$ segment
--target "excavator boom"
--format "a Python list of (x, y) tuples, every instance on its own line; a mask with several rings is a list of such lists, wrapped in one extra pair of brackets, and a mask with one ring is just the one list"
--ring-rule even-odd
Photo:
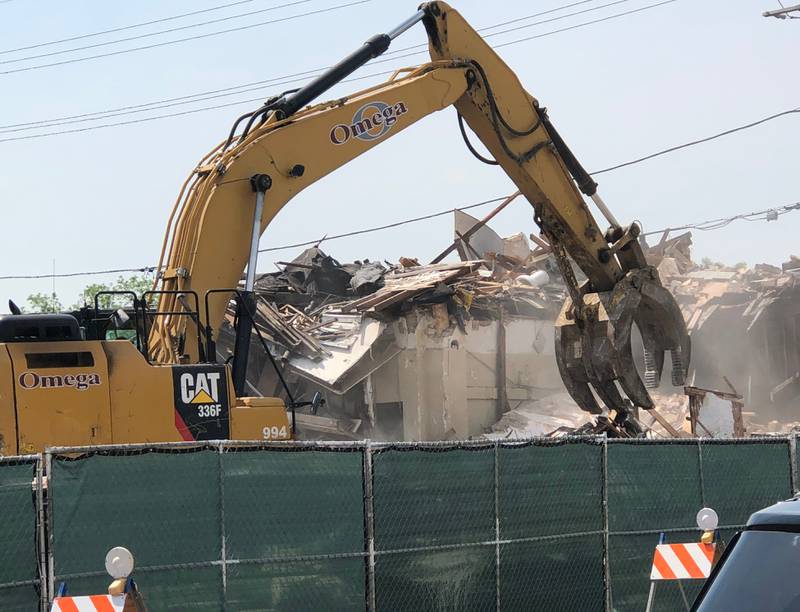
[[(249, 322), (258, 238), (281, 208), (301, 190), (428, 115), (453, 105), (469, 149), (465, 122), (494, 158), (481, 160), (501, 167), (532, 205), (535, 221), (550, 244), (570, 295), (556, 323), (556, 356), (567, 390), (584, 410), (600, 413), (599, 397), (609, 410), (622, 411), (631, 404), (652, 409), (653, 403), (636, 369), (631, 353), (631, 328), (638, 326), (645, 345), (646, 383), (658, 383), (666, 349), (673, 353), (673, 381), (682, 385), (689, 359), (689, 337), (676, 303), (645, 259), (638, 241), (638, 225), (620, 226), (598, 194), (596, 183), (582, 167), (553, 126), (545, 108), (523, 88), (515, 74), (459, 13), (443, 2), (428, 2), (394, 30), (371, 38), (362, 47), (303, 88), (267, 100), (263, 106), (237, 119), (227, 139), (202, 159), (185, 186), (172, 214), (162, 255), (163, 281), (158, 316), (150, 336), (150, 356), (159, 362), (197, 361), (203, 348), (194, 327), (200, 322), (175, 313), (181, 313), (180, 292), (193, 292), (201, 298), (200, 317), (208, 321), (204, 335), (213, 358), (211, 337), (220, 327), (229, 295), (209, 292), (214, 287), (236, 287), (246, 266), (248, 273), (238, 318), (249, 340)], [(392, 40), (421, 20), (427, 30), (431, 62), (396, 72), (387, 82), (336, 100), (310, 105), (322, 94), (390, 46)], [(243, 384), (242, 345), (236, 351), (233, 376), (237, 393)], [(592, 199), (610, 227), (602, 230), (582, 196)], [(573, 260), (588, 279), (579, 286), (572, 264)]]

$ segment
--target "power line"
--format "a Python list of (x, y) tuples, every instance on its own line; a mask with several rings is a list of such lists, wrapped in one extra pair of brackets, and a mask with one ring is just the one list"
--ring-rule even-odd
[(234, 32), (238, 32), (268, 25), (316, 15), (370, 2), (373, 0), (357, 0), (347, 3), (285, 17), (247, 25), (235, 27), (173, 40), (116, 51), (48, 63), (2, 71), (0, 71), (0, 75), (5, 75), (76, 63), (101, 58), (121, 55), (138, 51), (167, 46), (189, 41), (212, 37)]
[(664, 0), (664, 1), (605, 17), (552, 31), (548, 33), (531, 36), (496, 45), (492, 48), (497, 49), (527, 41), (537, 39), (547, 35), (569, 31), (579, 28), (611, 20), (617, 18), (641, 12), (678, 1), (679, 0)]
[(118, 115), (117, 111), (125, 111), (133, 109), (141, 109), (134, 112), (144, 112), (165, 107), (157, 105), (193, 98), (197, 98), (183, 103), (187, 104), (210, 99), (206, 95), (235, 90), (239, 90), (227, 95), (234, 95), (263, 88), (264, 87), (250, 87), (255, 85), (271, 84), (270, 88), (274, 86), (275, 81), (295, 77), (317, 74), (320, 69), (315, 69), (264, 80), (203, 92), (159, 100), (151, 102), (125, 106), (106, 110), (22, 123), (0, 126), (0, 133), (16, 131), (22, 131), (9, 128), (17, 128), (21, 126), (35, 126), (24, 128), (28, 130), (40, 127), (52, 127), (56, 125), (71, 123), (69, 120), (100, 115), (106, 115), (92, 120), (96, 120)]
[(482, 28), (478, 31), (483, 31), (500, 27), (521, 21), (531, 18), (548, 14), (576, 6), (590, 3), (596, 0), (582, 0), (578, 1), (556, 7), (555, 8), (539, 12), (526, 16), (520, 17)]
[[(619, 4), (631, 1), (632, 0), (615, 0), (612, 2), (565, 14), (497, 32), (492, 32), (484, 35), (483, 39), (508, 33), (514, 31), (525, 29), (595, 11)], [(586, 3), (583, 1), (561, 6), (553, 9), (532, 14), (490, 26), (483, 27), (476, 30), (478, 32), (482, 32), (506, 25), (523, 21), (539, 16), (545, 15), (559, 10)], [(427, 42), (389, 51), (382, 55), (387, 56), (417, 49), (427, 49)]]
[[(34, 139), (58, 135), (82, 132), (140, 123), (156, 120), (175, 117), (247, 103), (255, 100), (249, 99), (226, 104), (203, 107), (189, 111), (170, 113), (134, 120), (98, 125), (82, 128), (66, 130), (60, 130), (38, 134), (11, 137), (0, 139), (0, 143)], [(540, 34), (536, 36), (512, 41), (495, 46), (495, 48), (521, 43), (537, 38), (541, 38), (574, 29), (591, 25), (603, 21), (624, 16), (677, 1), (678, 0), (668, 0), (638, 9), (617, 14), (600, 19)], [(371, 62), (372, 65), (412, 56), (420, 53), (411, 53), (406, 55)], [(272, 82), (271, 87), (292, 83), (305, 79), (295, 79), (290, 81)], [(379, 76), (391, 74), (392, 70), (376, 74), (370, 76)], [(13, 129), (5, 129), (5, 133), (20, 131)], [(52, 127), (50, 124), (37, 127)], [(253, 90), (262, 89), (262, 87), (254, 87)], [(238, 94), (248, 90), (234, 92)], [(0, 129), (0, 135), (4, 131)], [(350, 81), (358, 79), (347, 79)], [(180, 100), (180, 97), (173, 100)], [(13, 126), (4, 126), (8, 128)], [(108, 117), (100, 117), (104, 119)]]
[[(329, 68), (329, 66), (229, 87), (135, 105), (131, 105), (107, 110), (23, 123), (0, 125), (0, 133), (28, 131), (42, 127), (52, 127), (88, 121), (94, 121), (120, 115), (141, 113), (168, 107), (194, 103), (211, 99), (239, 94), (268, 88), (268, 84), (298, 76), (315, 75)], [(573, 3), (480, 28), (476, 31), (481, 32), (590, 2), (596, 0), (584, 0)], [(630, 0), (618, 0), (609, 4), (599, 6), (522, 26), (526, 28), (592, 11)], [(401, 52), (427, 47), (424, 43), (387, 52), (384, 56), (390, 56)], [(506, 31), (487, 34), (485, 38), (508, 32)], [(382, 59), (381, 63), (401, 58)], [(414, 54), (408, 54), (402, 57), (409, 57)]]
[[(0, 276), (0, 280), (31, 280), (57, 278), (113, 274), (128, 272), (150, 273), (157, 270), (157, 266), (146, 266), (148, 267), (128, 268), (55, 274), (17, 275)], [(452, 214), (454, 209), (448, 209), (439, 212), (378, 227), (361, 230), (335, 236), (329, 236), (325, 239), (329, 240), (387, 229), (407, 224), (426, 220), (445, 215)], [(457, 210), (464, 211), (502, 201), (506, 197), (502, 197), (483, 201), (462, 207)], [(319, 243), (320, 239), (313, 241), (280, 247), (263, 249), (258, 252), (264, 252), (305, 246)]]
[(790, 110), (784, 111), (744, 125), (729, 129), (707, 137), (672, 147), (626, 162), (591, 173), (594, 175), (601, 174), (639, 163), (686, 148), (714, 140), (724, 136), (728, 135), (757, 126), (780, 117), (800, 112), (800, 107)]
[[(535, 22), (531, 24), (527, 24), (505, 29), (485, 35), (484, 38), (501, 35), (520, 30), (529, 28), (534, 26), (552, 22), (591, 12), (632, 1), (630, 0), (614, 0), (614, 1), (604, 4), (557, 16)], [(670, 0), (674, 1), (678, 0)]]
[(323, 237), (323, 238), (284, 246), (259, 249), (259, 253), (275, 251), (314, 245), (318, 244), (323, 241), (327, 241), (369, 233), (389, 229), (446, 215), (452, 214), (455, 210), (464, 211), (505, 200), (509, 196), (504, 196), (453, 209), (449, 209), (414, 218), (404, 220), (389, 224), (349, 232), (337, 235)]
[[(138, 119), (91, 126), (59, 131), (0, 139), (0, 143), (12, 141), (27, 140), (47, 137), (55, 135), (59, 135), (89, 131), (100, 129), (125, 125), (137, 124), (161, 119), (187, 115), (246, 104), (250, 104), (259, 101), (263, 101), (263, 96), (211, 106), (160, 115)], [(383, 72), (370, 74), (343, 80), (342, 83), (349, 82), (391, 74), (394, 71), (385, 71)], [(286, 81), (278, 84), (289, 84), (294, 81)], [(302, 79), (296, 79), (295, 81), (304, 80)]]
[[(466, 206), (447, 210), (420, 217), (408, 219), (385, 225), (372, 227), (331, 236), (324, 236), (318, 239), (275, 247), (260, 249), (258, 253), (271, 252), (315, 245), (332, 240), (385, 230), (453, 213), (456, 210), (463, 211), (501, 201), (511, 196), (507, 195)], [(800, 209), (800, 202), (776, 208), (772, 208), (756, 212), (739, 214), (728, 218), (714, 219), (703, 222), (681, 226), (651, 231), (643, 234), (645, 236), (657, 234), (661, 234), (666, 231), (679, 231), (687, 229), (695, 229), (703, 231), (709, 231), (722, 228), (737, 220), (746, 220), (751, 221), (764, 220), (771, 221), (789, 212)]]
[[(738, 220), (757, 221), (761, 220), (772, 221), (790, 212), (800, 209), (800, 201), (790, 204), (748, 213), (741, 213), (730, 217), (706, 220), (702, 222), (675, 227), (669, 227), (644, 233), (643, 236), (662, 234), (666, 231), (680, 231), (690, 229), (695, 229), (703, 231), (710, 231), (723, 228)], [(450, 209), (427, 215), (380, 226), (354, 231), (332, 236), (325, 236), (319, 239), (277, 247), (273, 247), (259, 250), (260, 253), (269, 252), (316, 245), (326, 241), (389, 229), (437, 217), (451, 214), (456, 210), (463, 211), (499, 202), (505, 200), (509, 196), (502, 196), (454, 209)], [(0, 276), (0, 280), (34, 280), (114, 274), (129, 272), (150, 273), (157, 271), (157, 266), (142, 267), (54, 274), (22, 275)]]
[(147, 266), (149, 267), (130, 268), (114, 269), (97, 271), (79, 272), (68, 273), (50, 274), (6, 276), (0, 276), (0, 280), (31, 280), (57, 278), (63, 278), (98, 275), (113, 274), (130, 272), (151, 273), (157, 270), (157, 266)]
[[(33, 55), (0, 61), (0, 65), (21, 62), (71, 53), (84, 50), (103, 47), (161, 35), (200, 27), (273, 11), (310, 2), (314, 0), (297, 0), (270, 7), (191, 24), (166, 29), (113, 40), (96, 43)], [(184, 39), (179, 39), (173, 42), (180, 42)]]
[[(731, 217), (710, 220), (693, 224), (647, 232), (644, 236), (662, 233), (667, 230), (676, 231), (687, 229), (695, 229), (706, 231), (722, 228), (737, 220), (772, 220), (791, 211), (800, 209), (800, 201), (783, 207), (766, 209), (756, 212), (739, 214)], [(258, 252), (270, 252), (319, 244), (323, 240), (327, 241), (385, 230), (430, 219), (452, 213), (454, 208), (434, 213), (379, 226), (372, 227), (298, 243), (262, 249)], [(653, 158), (706, 142), (722, 135), (729, 134), (763, 123), (768, 120), (782, 116), (790, 112), (800, 112), (800, 109), (777, 114), (756, 122), (726, 131), (712, 137), (697, 140), (601, 170), (589, 173), (595, 175), (634, 165)], [(57, 278), (64, 277), (106, 274), (124, 272), (139, 272), (152, 271), (153, 267), (136, 268), (72, 273), (56, 275)], [(455, 209), (463, 211), (502, 201), (509, 196), (503, 196), (464, 206)], [(18, 280), (52, 278), (53, 274), (14, 276), (2, 276), (0, 280)]]
[[(211, 7), (181, 14), (125, 26), (118, 27), (96, 32), (50, 41), (4, 50), (0, 50), (0, 55), (6, 54), (74, 41), (132, 29), (169, 21), (181, 19), (186, 17), (221, 10), (235, 6), (254, 2), (254, 0), (237, 0), (237, 1)], [(0, 0), (4, 2), (13, 0)]]
[(670, 227), (647, 232), (642, 234), (644, 236), (662, 234), (667, 231), (697, 230), (702, 231), (710, 231), (723, 228), (738, 220), (753, 221), (775, 221), (781, 216), (795, 210), (800, 210), (800, 202), (794, 202), (794, 203), (775, 208), (770, 208), (759, 211), (747, 213), (743, 213), (729, 217), (706, 220), (702, 222), (675, 227)]

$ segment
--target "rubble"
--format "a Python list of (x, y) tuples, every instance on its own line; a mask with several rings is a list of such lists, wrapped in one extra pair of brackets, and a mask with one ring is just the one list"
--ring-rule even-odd
[[(687, 233), (648, 248), (646, 254), (649, 262), (659, 268), (664, 283), (675, 296), (680, 306), (693, 341), (693, 351), (690, 384), (710, 389), (729, 389), (728, 380), (734, 380), (746, 406), (756, 407), (763, 418), (796, 421), (794, 404), (800, 393), (800, 329), (796, 326), (800, 316), (800, 260), (795, 255), (780, 267), (764, 264), (729, 267), (707, 261), (700, 265), (693, 262), (690, 256), (691, 234)], [(669, 261), (667, 255), (679, 257), (679, 266)]]
[[(362, 315), (385, 319), (419, 305), (445, 305), (435, 311), (453, 317), (462, 328), (466, 317), (494, 315), (501, 304), (509, 313), (552, 318), (563, 300), (563, 291), (559, 283), (553, 281), (539, 261), (532, 262), (512, 256), (501, 257), (489, 252), (490, 260), (471, 260), (442, 264), (422, 265), (415, 259), (403, 257), (398, 264), (384, 265), (367, 261), (342, 264), (315, 247), (305, 251), (290, 262), (278, 262), (285, 266), (281, 272), (261, 275), (256, 282), (258, 305), (256, 323), (266, 339), (280, 349), (277, 353), (321, 359), (330, 352), (325, 347), (356, 332), (359, 326), (352, 323)], [(232, 305), (228, 312), (228, 322), (233, 323), (234, 310)]]
[(742, 412), (743, 405), (742, 396), (733, 389), (733, 393), (723, 391), (703, 389), (696, 387), (686, 387), (685, 391), (689, 399), (689, 421), (692, 434), (697, 436), (705, 434), (709, 437), (745, 437), (745, 428)]
[(588, 425), (593, 425), (591, 415), (580, 409), (566, 392), (559, 392), (542, 399), (523, 402), (518, 406), (504, 414), (502, 418), (491, 427), (491, 431), (483, 436), (488, 439), (522, 439), (537, 436), (553, 436), (563, 433), (573, 433)]
[[(398, 262), (339, 262), (317, 247), (306, 250), (290, 261), (277, 262), (280, 271), (262, 275), (256, 279), (257, 307), (255, 325), (298, 396), (304, 397), (318, 391), (325, 393), (326, 405), (318, 415), (298, 415), (298, 427), (309, 437), (356, 439), (426, 439), (467, 438), (484, 433), (513, 406), (562, 390), (553, 354), (553, 321), (564, 299), (564, 290), (541, 247), (529, 248), (526, 236), (518, 234), (507, 240), (497, 238), (503, 252), (482, 251), (483, 258), (425, 264), (413, 257), (401, 257)], [(258, 340), (252, 343), (247, 378), (250, 389), (265, 396), (282, 393)], [(217, 348), (223, 359), (231, 355), (235, 310), (231, 304)], [(453, 251), (469, 252), (462, 242), (470, 240), (462, 235)]]
[[(666, 231), (654, 246), (643, 245), (647, 261), (657, 268), (665, 286), (675, 295), (693, 339), (693, 354), (688, 386), (653, 394), (656, 410), (639, 412), (636, 420), (620, 423), (617, 413), (595, 417), (580, 411), (563, 389), (552, 356), (552, 324), (564, 299), (564, 288), (545, 239), (518, 234), (502, 239), (485, 224), (507, 201), (482, 221), (457, 211), (453, 243), (427, 266), (410, 255), (393, 262), (358, 261), (343, 264), (314, 246), (257, 279), (257, 326), (299, 393), (325, 392), (328, 404), (324, 415), (303, 415), (300, 425), (330, 437), (387, 439), (500, 438), (583, 433), (661, 437), (719, 436), (785, 432), (795, 426), (794, 401), (800, 394), (800, 354), (798, 344), (800, 258), (792, 257), (780, 267), (767, 264), (729, 267), (707, 261), (697, 264), (691, 257), (692, 234), (688, 232), (672, 237)], [(280, 392), (263, 359), (251, 357), (250, 386), (267, 396)], [(461, 261), (442, 262), (452, 251), (459, 254)], [(235, 320), (232, 308), (227, 322)]]

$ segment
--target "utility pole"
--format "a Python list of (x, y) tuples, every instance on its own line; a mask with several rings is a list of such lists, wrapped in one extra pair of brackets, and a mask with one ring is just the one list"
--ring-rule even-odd
[(800, 3), (792, 6), (765, 12), (763, 14), (764, 17), (774, 17), (780, 19), (786, 19), (788, 18), (793, 19), (800, 18), (800, 16), (791, 15), (791, 13), (800, 11)]
[(51, 308), (54, 313), (57, 311), (56, 306), (56, 261), (53, 257), (52, 264), (53, 271), (52, 282), (52, 295)]

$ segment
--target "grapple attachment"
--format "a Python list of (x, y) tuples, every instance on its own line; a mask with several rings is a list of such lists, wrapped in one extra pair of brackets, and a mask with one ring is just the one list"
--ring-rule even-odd
[[(647, 388), (659, 387), (665, 351), (670, 350), (672, 361), (672, 384), (684, 385), (690, 358), (690, 341), (684, 320), (675, 299), (661, 284), (657, 271), (649, 266), (630, 271), (611, 291), (583, 294), (583, 304), (575, 309), (571, 299), (567, 299), (557, 319), (555, 328), (556, 358), (563, 381), (570, 395), (583, 410), (596, 414), (602, 413), (597, 397), (611, 410), (625, 410), (626, 401), (619, 388), (634, 405), (646, 409), (654, 408)], [(645, 367), (644, 382), (640, 377), (633, 358), (631, 346), (631, 332), (634, 322), (640, 331), (645, 351)]]

